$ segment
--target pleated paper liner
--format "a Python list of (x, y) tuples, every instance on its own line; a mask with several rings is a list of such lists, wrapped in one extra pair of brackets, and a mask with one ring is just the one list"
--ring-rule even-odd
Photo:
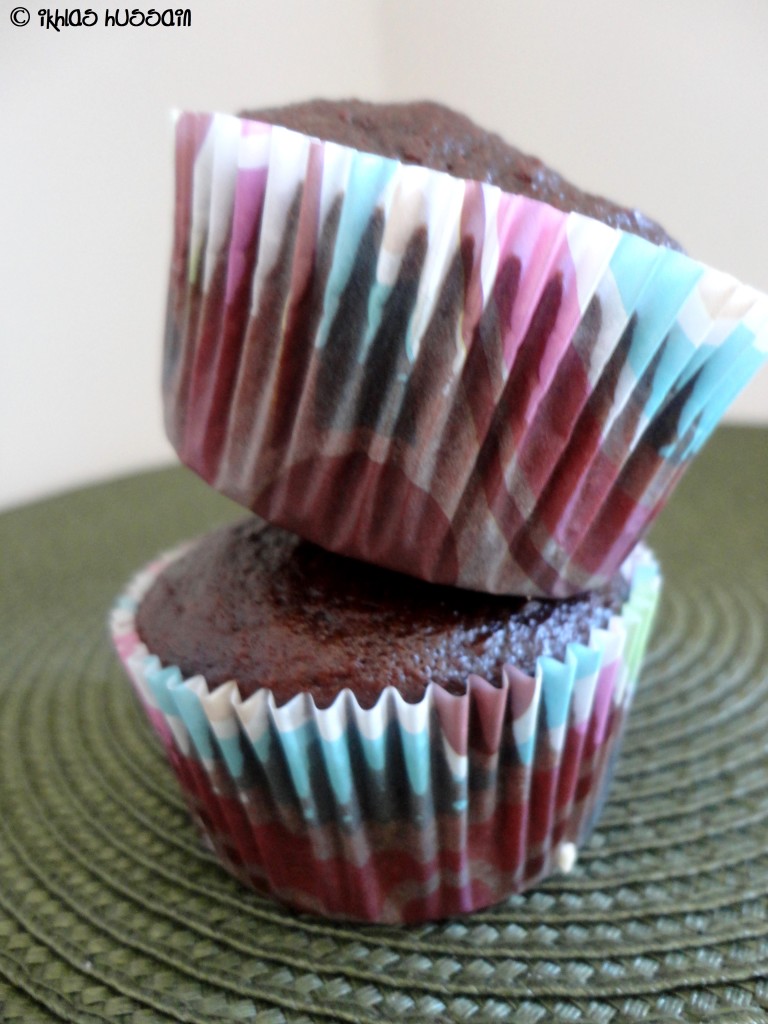
[(176, 221), (164, 374), (167, 431), (182, 460), (215, 487), (267, 519), (332, 550), (437, 582), (492, 592), (564, 597), (606, 583), (647, 528), (728, 404), (768, 355), (768, 299), (731, 277), (643, 239), (489, 186), (229, 116), (182, 114), (177, 121)]
[(202, 675), (184, 679), (178, 667), (162, 665), (136, 635), (135, 612), (143, 596), (176, 552), (152, 564), (135, 578), (112, 612), (113, 642), (182, 788), (196, 823), (224, 866), (244, 882), (293, 907), (336, 918), (402, 923), (441, 918), (492, 904), (573, 863), (601, 805), (636, 682), (660, 588), (660, 577), (654, 557), (641, 545), (622, 568), (630, 582), (628, 600), (606, 629), (593, 628), (588, 645), (569, 643), (564, 661), (540, 656), (532, 678), (510, 663), (496, 684), (472, 675), (462, 696), (431, 683), (418, 703), (408, 703), (390, 686), (372, 707), (364, 709), (347, 689), (322, 709), (304, 692), (278, 707), (270, 690), (260, 690), (243, 700), (234, 681), (210, 689)]

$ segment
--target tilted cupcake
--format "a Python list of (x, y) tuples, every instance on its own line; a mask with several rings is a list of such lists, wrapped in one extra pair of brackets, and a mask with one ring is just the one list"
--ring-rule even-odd
[[(538, 162), (515, 153), (459, 116), (432, 105), (378, 108), (352, 103), (263, 112), (261, 118), (184, 114), (178, 118), (176, 223), (164, 376), (167, 431), (182, 460), (213, 486), (269, 520), (333, 550), (429, 580), (489, 592), (564, 597), (607, 583), (641, 537), (728, 404), (768, 355), (768, 303), (762, 295), (677, 251), (660, 229), (636, 213), (580, 193)], [(465, 156), (478, 148), (482, 175)], [(268, 123), (278, 120), (300, 125), (302, 132)]]
[(134, 580), (112, 614), (113, 640), (167, 754), (197, 822), (222, 863), (240, 879), (296, 908), (341, 918), (402, 923), (440, 918), (488, 905), (572, 864), (601, 804), (635, 684), (659, 590), (658, 568), (648, 550), (640, 547), (606, 589), (566, 601), (500, 598), (429, 584), (330, 553), (253, 519), (216, 532), (150, 566)]

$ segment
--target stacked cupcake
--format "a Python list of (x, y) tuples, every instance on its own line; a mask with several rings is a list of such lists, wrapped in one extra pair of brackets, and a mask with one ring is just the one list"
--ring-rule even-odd
[(554, 172), (432, 103), (380, 107), (352, 102), (311, 104), (242, 116), (183, 114), (177, 121), (176, 221), (164, 368), (165, 425), (181, 460), (214, 487), (259, 515), (163, 557), (136, 577), (112, 614), (114, 641), (199, 824), (222, 863), (245, 882), (298, 909), (360, 920), (404, 922), (438, 918), (488, 905), (572, 864), (599, 811), (630, 705), (660, 588), (659, 568), (641, 538), (731, 399), (768, 355), (768, 299), (684, 255), (659, 227), (637, 213), (580, 193)]

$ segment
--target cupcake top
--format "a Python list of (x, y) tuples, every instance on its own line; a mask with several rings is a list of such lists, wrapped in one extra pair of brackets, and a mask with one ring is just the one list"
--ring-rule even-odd
[(526, 154), (506, 142), (497, 134), (484, 130), (467, 117), (441, 104), (429, 101), (381, 104), (353, 99), (338, 101), (320, 99), (283, 106), (245, 111), (240, 116), (273, 124), (360, 150), (449, 173), (457, 177), (489, 183), (509, 192), (541, 200), (563, 211), (582, 213), (608, 225), (643, 237), (656, 244), (676, 249), (682, 248), (661, 226), (636, 209), (623, 207), (605, 198), (584, 192), (536, 157)]
[(282, 530), (251, 519), (208, 535), (162, 573), (138, 608), (137, 627), (142, 640), (164, 664), (177, 664), (185, 676), (202, 674), (213, 687), (235, 679), (244, 698), (260, 687), (271, 688), (279, 705), (301, 691), (310, 691), (319, 707), (327, 706), (343, 688), (352, 689), (362, 707), (371, 707), (384, 687), (394, 686), (408, 702), (418, 701), (431, 681), (458, 695), (465, 692), (469, 675), (478, 675), (499, 685), (503, 667), (510, 663), (532, 676), (538, 656), (550, 655), (563, 660), (568, 642), (589, 643), (591, 629), (606, 627), (625, 601), (629, 587), (620, 573), (604, 589), (561, 602), (496, 597), (430, 584), (325, 551)]

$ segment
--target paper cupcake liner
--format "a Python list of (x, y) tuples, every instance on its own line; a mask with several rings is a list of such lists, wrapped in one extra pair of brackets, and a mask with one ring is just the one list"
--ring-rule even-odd
[(269, 520), (327, 548), (426, 579), (490, 592), (567, 596), (606, 583), (658, 513), (684, 469), (736, 394), (768, 355), (768, 299), (746, 286), (681, 254), (594, 221), (490, 186), (309, 138), (285, 129), (223, 115), (182, 114), (177, 121), (177, 197), (164, 378), (167, 432), (182, 461), (222, 492)]
[(177, 667), (161, 665), (136, 634), (135, 614), (142, 598), (161, 571), (179, 552), (154, 562), (134, 579), (111, 613), (113, 642), (182, 787), (195, 821), (222, 864), (242, 881), (292, 907), (332, 917), (399, 923), (441, 918), (485, 906), (528, 887), (555, 870), (568, 870), (589, 833), (602, 800), (636, 682), (660, 588), (660, 577), (654, 557), (642, 545), (622, 567), (631, 583), (628, 600), (606, 629), (592, 629), (589, 645), (569, 644), (563, 661), (540, 656), (534, 678), (508, 664), (498, 685), (472, 675), (462, 696), (430, 683), (421, 701), (409, 704), (390, 686), (371, 708), (363, 709), (347, 689), (328, 707), (319, 708), (305, 692), (278, 707), (270, 690), (260, 690), (243, 700), (234, 681), (211, 689), (201, 675), (185, 679)]

